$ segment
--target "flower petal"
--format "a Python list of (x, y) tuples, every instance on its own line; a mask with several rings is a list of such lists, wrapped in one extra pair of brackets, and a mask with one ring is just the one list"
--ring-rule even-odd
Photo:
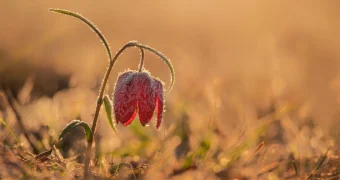
[(157, 119), (156, 128), (158, 129), (160, 127), (163, 117), (164, 102), (163, 91), (163, 86), (162, 82), (156, 79), (154, 79), (153, 86), (154, 91), (156, 96), (155, 96), (157, 107)]
[[(136, 117), (137, 114), (137, 109), (134, 110), (131, 117), (130, 117), (131, 114), (128, 114), (126, 117), (130, 117), (127, 121), (125, 121), (125, 118), (121, 119), (121, 121), (124, 126), (127, 126), (132, 123), (131, 123), (134, 119)], [(122, 121), (125, 121), (125, 122), (122, 122)], [(129, 113), (130, 113), (130, 112)]]
[(155, 98), (155, 93), (152, 87), (152, 85), (153, 81), (148, 73), (144, 72), (141, 73), (140, 72), (136, 79), (139, 79), (137, 80), (138, 88), (138, 112), (140, 121), (143, 126), (144, 126), (151, 121), (156, 105)]
[(135, 81), (135, 78), (137, 74), (136, 72), (127, 71), (129, 72), (125, 72), (119, 76), (116, 85), (114, 93), (114, 111), (117, 124), (120, 122), (124, 125), (126, 126), (130, 124), (132, 122), (136, 115), (137, 111), (137, 96), (138, 88)]

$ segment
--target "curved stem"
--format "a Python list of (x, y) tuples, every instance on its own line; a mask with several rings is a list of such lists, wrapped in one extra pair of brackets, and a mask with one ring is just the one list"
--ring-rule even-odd
[(101, 106), (103, 103), (103, 97), (106, 85), (109, 78), (110, 73), (114, 65), (118, 58), (123, 52), (123, 51), (129, 47), (139, 47), (141, 51), (141, 61), (139, 67), (139, 72), (143, 71), (144, 59), (144, 49), (148, 50), (152, 52), (161, 58), (168, 66), (171, 72), (171, 83), (167, 92), (171, 89), (174, 84), (175, 77), (175, 73), (172, 65), (169, 59), (164, 56), (163, 54), (152, 48), (138, 43), (134, 41), (129, 42), (122, 47), (116, 54), (112, 59), (112, 54), (109, 46), (105, 38), (98, 28), (90, 21), (84, 17), (76, 13), (67, 10), (57, 9), (48, 9), (51, 11), (68, 15), (72, 16), (79, 19), (91, 27), (103, 42), (108, 54), (110, 61), (102, 82), (97, 100), (97, 104), (94, 115), (93, 119), (92, 128), (91, 126), (92, 136), (88, 144), (85, 157), (84, 172), (84, 179), (88, 179), (89, 171), (90, 158), (94, 137), (95, 132)]
[[(142, 49), (146, 49), (154, 53), (160, 57), (167, 63), (169, 67), (171, 72), (172, 78), (171, 84), (168, 90), (169, 91), (172, 87), (174, 83), (174, 70), (170, 61), (164, 55), (152, 48), (138, 43), (134, 41), (131, 41), (124, 45), (116, 54), (110, 62), (105, 74), (100, 88), (99, 93), (97, 100), (97, 104), (94, 115), (93, 122), (91, 130), (92, 132), (92, 136), (91, 141), (88, 142), (87, 151), (86, 150), (84, 169), (84, 178), (88, 177), (88, 173), (90, 161), (90, 158), (94, 136), (96, 130), (96, 126), (98, 119), (101, 106), (103, 103), (103, 98), (106, 85), (109, 78), (110, 73), (114, 65), (118, 58), (123, 52), (123, 51), (129, 47), (138, 47)], [(141, 66), (142, 68), (142, 63)]]
[(161, 58), (168, 66), (170, 70), (171, 74), (171, 82), (169, 87), (167, 91), (165, 92), (169, 92), (172, 88), (174, 84), (175, 78), (175, 72), (173, 67), (169, 59), (164, 55), (158, 51), (148, 46), (142, 44), (138, 44), (137, 42), (136, 46), (140, 48), (142, 48), (148, 50), (152, 52)]
[(84, 178), (86, 178), (88, 177), (91, 152), (92, 151), (92, 147), (94, 136), (96, 130), (96, 126), (98, 119), (101, 106), (103, 103), (103, 97), (106, 85), (109, 78), (110, 73), (115, 63), (118, 58), (123, 52), (126, 48), (134, 46), (136, 46), (136, 42), (128, 42), (130, 43), (125, 44), (116, 54), (109, 64), (105, 74), (100, 88), (99, 93), (97, 100), (97, 104), (94, 115), (93, 119), (93, 123), (91, 128), (92, 134), (91, 142), (90, 140), (88, 143), (87, 150), (85, 155), (84, 172)]
[(141, 56), (141, 58), (139, 66), (139, 72), (143, 72), (142, 71), (144, 68), (144, 55), (145, 57), (144, 49), (142, 48), (140, 48)]

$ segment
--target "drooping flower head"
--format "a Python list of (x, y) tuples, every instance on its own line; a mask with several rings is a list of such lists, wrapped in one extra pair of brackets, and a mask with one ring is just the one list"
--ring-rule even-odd
[(150, 122), (153, 116), (154, 112), (157, 106), (157, 121), (156, 126), (158, 129), (162, 121), (163, 107), (164, 102), (163, 97), (163, 85), (161, 81), (153, 77), (147, 72), (127, 71), (122, 73), (118, 78), (113, 96), (114, 96), (114, 105), (113, 107), (117, 124), (120, 122), (125, 126), (129, 125), (133, 121), (137, 114), (139, 115), (139, 119), (142, 125), (144, 126)]
[(57, 9), (49, 9), (50, 11), (72, 16), (79, 19), (88, 25), (99, 37), (102, 41), (106, 49), (109, 60), (109, 64), (102, 81), (97, 100), (97, 104), (94, 115), (91, 129), (88, 124), (79, 120), (73, 121), (64, 129), (61, 135), (78, 126), (82, 126), (85, 130), (88, 142), (88, 144), (84, 166), (84, 177), (89, 177), (89, 170), (91, 150), (99, 114), (102, 105), (104, 102), (110, 125), (113, 126), (110, 109), (111, 104), (104, 94), (105, 88), (107, 83), (112, 69), (119, 56), (129, 47), (138, 47), (141, 51), (141, 61), (139, 71), (129, 71), (122, 74), (118, 78), (114, 95), (114, 110), (117, 123), (120, 122), (126, 126), (130, 124), (138, 112), (141, 124), (144, 126), (151, 120), (155, 109), (157, 106), (157, 122), (156, 127), (159, 128), (162, 120), (162, 114), (164, 101), (163, 100), (163, 86), (160, 81), (150, 76), (147, 72), (143, 72), (144, 49), (153, 53), (162, 59), (169, 67), (171, 74), (171, 83), (168, 90), (169, 91), (174, 84), (175, 72), (170, 60), (161, 53), (153, 48), (139, 43), (135, 41), (131, 41), (127, 43), (113, 56), (110, 47), (105, 38), (98, 28), (90, 21), (84, 17), (76, 13), (67, 10)]

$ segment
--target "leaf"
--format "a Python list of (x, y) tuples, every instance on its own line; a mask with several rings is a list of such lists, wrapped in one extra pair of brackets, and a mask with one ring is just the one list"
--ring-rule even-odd
[(116, 133), (116, 130), (113, 122), (112, 115), (112, 103), (109, 98), (108, 95), (105, 95), (103, 99), (104, 103), (105, 109), (109, 123), (114, 132)]
[(88, 124), (82, 121), (78, 120), (74, 120), (72, 121), (68, 124), (66, 126), (61, 133), (59, 137), (59, 139), (61, 139), (68, 133), (73, 129), (79, 126), (83, 127), (88, 142), (91, 142), (92, 140), (92, 132)]
[(104, 36), (96, 26), (90, 21), (81, 15), (67, 10), (60, 9), (54, 8), (50, 8), (49, 11), (50, 11), (67, 15), (74, 17), (82, 21), (88, 25), (99, 37), (104, 44), (104, 45), (106, 49), (110, 60), (112, 60), (112, 54), (110, 48), (110, 47)]

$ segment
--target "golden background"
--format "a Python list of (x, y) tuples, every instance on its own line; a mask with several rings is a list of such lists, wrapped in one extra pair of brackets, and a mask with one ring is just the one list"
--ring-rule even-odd
[[(164, 143), (165, 147), (157, 161), (150, 165), (149, 178), (166, 177), (174, 168), (181, 167), (185, 158), (175, 159), (174, 150), (183, 140), (184, 133), (189, 136), (189, 155), (199, 147), (200, 142), (209, 139), (210, 147), (204, 158), (197, 160), (198, 170), (183, 174), (179, 176), (202, 178), (207, 177), (214, 178), (213, 174), (224, 170), (233, 159), (231, 150), (246, 141), (247, 147), (239, 154), (246, 157), (264, 140), (265, 148), (277, 149), (275, 155), (286, 158), (292, 153), (296, 160), (324, 154), (328, 147), (339, 148), (340, 72), (340, 14), (338, 1), (274, 1), (270, 0), (250, 1), (177, 1), (64, 1), (58, 2), (36, 1), (1, 1), (0, 20), (1, 24), (0, 43), (0, 82), (7, 84), (17, 91), (17, 97), (24, 123), (28, 129), (38, 130), (41, 125), (49, 126), (49, 136), (56, 138), (64, 126), (71, 120), (80, 118), (90, 124), (96, 103), (97, 93), (108, 62), (107, 54), (98, 38), (85, 24), (74, 18), (49, 12), (47, 8), (56, 8), (67, 9), (81, 14), (92, 21), (103, 32), (114, 53), (130, 40), (135, 40), (159, 50), (172, 60), (176, 73), (175, 87), (165, 96), (166, 104), (163, 123), (160, 130), (156, 130), (154, 121), (149, 127), (143, 128), (137, 123), (133, 128), (117, 125), (118, 136), (109, 128), (103, 108), (97, 133), (101, 136), (100, 151), (104, 156), (104, 164), (111, 161), (104, 155), (117, 152), (115, 163), (129, 158), (142, 162)], [(138, 49), (129, 49), (117, 62), (111, 74), (107, 92), (111, 96), (118, 73), (128, 69), (137, 69), (139, 58)], [(168, 88), (170, 77), (166, 64), (152, 54), (146, 53), (145, 68), (149, 70), (153, 76), (161, 78)], [(245, 176), (250, 176), (264, 166), (256, 166), (256, 162), (247, 169), (235, 167)], [(11, 126), (15, 126), (15, 116), (9, 111), (4, 111), (0, 114)], [(145, 147), (134, 129), (138, 129), (150, 139)], [(120, 157), (119, 152), (129, 152), (130, 156)], [(69, 152), (68, 156), (83, 153), (82, 149), (77, 152)], [(263, 128), (263, 124), (268, 125), (262, 134), (256, 131)], [(176, 129), (167, 140), (165, 135), (175, 128)], [(82, 135), (78, 143), (85, 147)], [(266, 179), (274, 173), (268, 173), (261, 176)], [(242, 164), (247, 158), (242, 159), (237, 164)], [(186, 127), (180, 131), (177, 127)], [(66, 88), (60, 89), (63, 84)]]

